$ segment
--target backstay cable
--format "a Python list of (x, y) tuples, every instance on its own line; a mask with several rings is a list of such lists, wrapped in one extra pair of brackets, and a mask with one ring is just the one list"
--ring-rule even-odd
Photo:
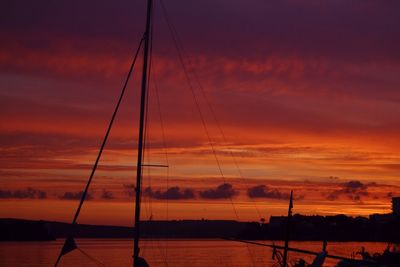
[[(187, 81), (190, 89), (199, 114), (206, 134), (211, 148), (218, 167), (219, 171), (224, 183), (226, 183), (226, 179), (223, 173), (220, 161), (218, 158), (217, 154), (204, 118), (203, 112), (201, 111), (199, 102), (194, 90), (194, 87), (189, 74), (189, 71), (183, 59), (184, 50), (176, 30), (170, 19), (167, 11), (164, 4), (163, 0), (160, 0), (161, 5), (163, 13), (172, 37), (173, 42), (177, 50), (179, 60), (181, 64)], [(234, 204), (231, 195), (229, 198), (233, 210), (237, 220), (239, 219), (238, 213)], [(255, 266), (254, 258), (248, 244), (246, 244), (253, 266)], [(202, 91), (201, 84), (197, 81), (200, 86), (200, 91)], [(215, 115), (211, 109), (214, 118), (215, 120)], [(235, 159), (236, 167), (238, 165)], [(207, 105), (209, 104), (206, 98)], [(258, 209), (256, 208), (257, 212), (259, 213)], [(202, 92), (202, 93), (204, 97), (204, 92)], [(240, 175), (242, 173), (239, 171)], [(226, 140), (224, 137), (224, 141)]]

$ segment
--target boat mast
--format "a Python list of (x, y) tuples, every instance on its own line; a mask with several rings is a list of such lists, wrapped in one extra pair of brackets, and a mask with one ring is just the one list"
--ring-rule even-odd
[(288, 211), (288, 215), (286, 225), (286, 233), (284, 246), (284, 250), (282, 266), (285, 267), (287, 267), (287, 257), (288, 253), (290, 232), (292, 212), (293, 206), (293, 191), (291, 191), (290, 196)]
[(145, 110), (146, 100), (146, 93), (148, 77), (148, 58), (149, 50), (150, 34), (151, 22), (152, 4), (152, 0), (147, 0), (147, 10), (146, 27), (144, 35), (144, 42), (143, 65), (141, 87), (140, 120), (138, 138), (138, 146), (137, 165), (136, 188), (135, 216), (134, 235), (133, 267), (139, 267), (139, 249), (140, 227), (141, 184), (142, 168), (143, 145), (144, 125)]

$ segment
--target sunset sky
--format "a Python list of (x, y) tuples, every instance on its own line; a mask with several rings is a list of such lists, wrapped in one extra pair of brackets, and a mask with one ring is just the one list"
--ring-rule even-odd
[[(342, 213), (354, 216), (390, 212), (391, 196), (400, 195), (400, 5), (399, 1), (348, 0), (320, 1), (203, 0), (197, 1), (163, 0), (182, 47), (181, 51), (191, 84), (187, 80), (159, 1), (155, 0), (152, 63), (150, 84), (145, 164), (167, 164), (170, 168), (145, 168), (143, 180), (143, 219), (211, 219), (256, 220), (286, 213), (290, 191), (294, 189), (296, 213), (329, 215)], [(7, 1), (0, 10), (0, 217), (71, 221), (95, 159), (135, 51), (144, 29), (146, 1), (45, 0), (41, 1)], [(135, 176), (141, 59), (139, 60), (90, 190), (90, 199), (85, 202), (79, 221), (84, 223), (132, 225), (134, 205), (133, 186)]]

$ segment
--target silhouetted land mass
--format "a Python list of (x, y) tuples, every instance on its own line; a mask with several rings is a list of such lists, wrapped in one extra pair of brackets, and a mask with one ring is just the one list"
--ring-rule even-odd
[(0, 219), (0, 241), (46, 241), (55, 240), (54, 236), (49, 230), (49, 229), (44, 221), (33, 221), (14, 219)]
[[(400, 216), (390, 214), (372, 215), (368, 218), (362, 217), (349, 217), (344, 215), (328, 216), (306, 216), (297, 214), (292, 217), (290, 240), (307, 241), (353, 241), (400, 242)], [(280, 217), (272, 216), (269, 223), (247, 222), (240, 222), (229, 220), (188, 220), (166, 221), (142, 221), (142, 237), (147, 238), (218, 238), (256, 240), (283, 240), (285, 236), (287, 217)], [(43, 221), (34, 221), (14, 219), (0, 219), (0, 241), (10, 241), (51, 240), (68, 237), (72, 225), (67, 223)], [(78, 238), (133, 238), (133, 227), (107, 226), (77, 224), (73, 235)]]
[[(232, 238), (237, 236), (237, 234), (247, 228), (249, 223), (225, 220), (183, 220), (181, 221), (143, 221), (141, 225), (142, 237), (147, 238)], [(5, 241), (14, 240), (18, 241), (41, 240), (54, 240), (54, 238), (64, 238), (70, 235), (71, 229), (71, 225), (68, 223), (44, 221), (34, 221), (15, 219), (0, 219), (0, 241)], [(110, 226), (89, 225), (83, 224), (77, 224), (74, 228), (74, 237), (81, 238), (133, 238), (134, 227)]]
[[(373, 241), (378, 242), (382, 241), (400, 243), (400, 216), (391, 214), (378, 214), (370, 215), (369, 218), (363, 217), (349, 217), (345, 215), (325, 216), (306, 216), (297, 214), (292, 217), (291, 223), (290, 236), (290, 240), (309, 241)], [(287, 217), (271, 217), (269, 223), (262, 226), (263, 239), (277, 240), (283, 239)]]

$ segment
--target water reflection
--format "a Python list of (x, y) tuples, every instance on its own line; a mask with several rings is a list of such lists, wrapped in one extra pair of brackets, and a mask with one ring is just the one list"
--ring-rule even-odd
[[(152, 267), (165, 266), (171, 267), (230, 266), (234, 267), (257, 266), (272, 266), (272, 252), (270, 248), (220, 240), (143, 240), (142, 245), (142, 253)], [(63, 240), (51, 242), (0, 242), (0, 267), (19, 267), (52, 266), (63, 243)], [(133, 241), (124, 239), (78, 239), (77, 243), (82, 250), (95, 259), (107, 266), (111, 267), (132, 266), (132, 259)], [(381, 252), (386, 248), (386, 243), (332, 242), (328, 244), (328, 253), (350, 257), (352, 252), (360, 250), (361, 246), (372, 252)], [(79, 251), (75, 251), (63, 257), (60, 267), (77, 266), (100, 266), (94, 260), (89, 258)], [(292, 247), (316, 251), (320, 251), (322, 247), (322, 242), (291, 242)], [(302, 257), (311, 262), (312, 257), (295, 253), (289, 253), (290, 259)], [(327, 259), (326, 266), (334, 266), (335, 261)], [(271, 244), (269, 240), (264, 242)], [(283, 242), (276, 242), (277, 245)]]

